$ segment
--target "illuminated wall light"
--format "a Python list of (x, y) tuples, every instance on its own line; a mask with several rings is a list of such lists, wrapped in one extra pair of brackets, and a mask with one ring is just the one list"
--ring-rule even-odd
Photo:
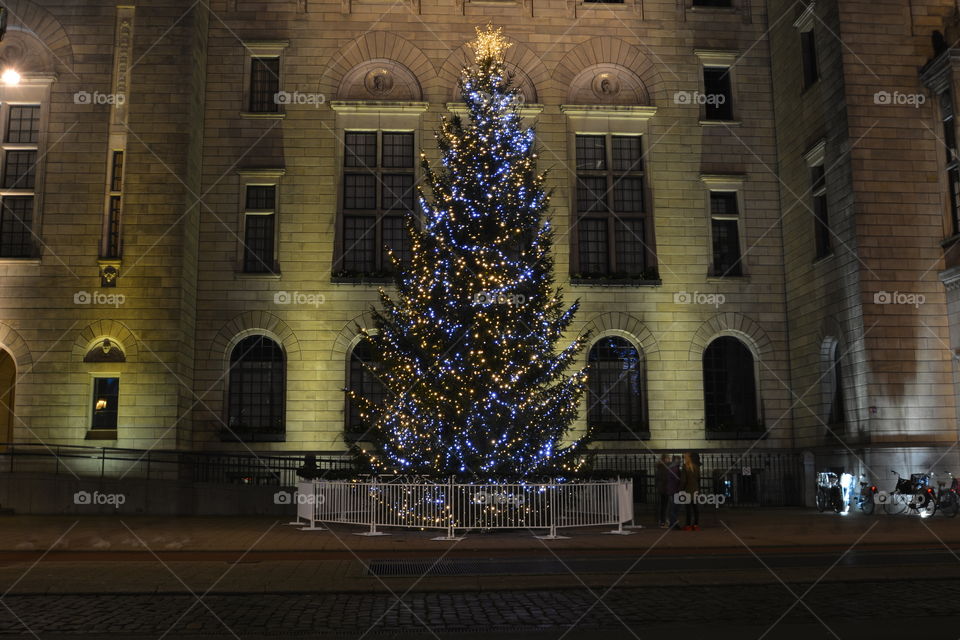
[(12, 68), (6, 68), (0, 76), (0, 80), (7, 86), (15, 86), (19, 84), (21, 80), (21, 74)]

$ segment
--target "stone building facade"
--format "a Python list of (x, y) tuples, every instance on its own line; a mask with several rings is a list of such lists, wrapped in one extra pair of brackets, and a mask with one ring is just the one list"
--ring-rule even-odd
[[(956, 33), (957, 7), (955, 2), (818, 2), (812, 3), (770, 2), (770, 12), (784, 18), (770, 27), (783, 229), (792, 384), (798, 399), (793, 418), (797, 445), (823, 453), (837, 467), (860, 469), (887, 483), (890, 470), (932, 470), (938, 474), (957, 465), (956, 384), (956, 313), (949, 313), (950, 295), (942, 282), (954, 237), (944, 141), (953, 137), (953, 127), (922, 71), (932, 58), (951, 55), (933, 51), (934, 32)], [(833, 424), (834, 377), (828, 367), (836, 360), (841, 363), (843, 419)], [(813, 48), (819, 77), (808, 81), (803, 74), (805, 51)], [(821, 212), (828, 221), (824, 251), (812, 241)]]
[[(810, 450), (826, 465), (871, 467), (871, 456), (899, 456), (905, 466), (933, 464), (957, 439), (954, 349), (959, 342), (950, 261), (944, 264), (947, 194), (940, 116), (918, 70), (931, 57), (930, 32), (947, 30), (957, 11), (952, 0), (893, 2), (754, 0), (452, 0), (156, 0), (128, 3), (7, 0), (8, 31), (0, 46), (2, 66), (20, 72), (20, 83), (0, 87), (4, 133), (4, 218), (1, 222), (0, 382), (10, 381), (0, 441), (187, 450), (340, 451), (353, 427), (343, 389), (364, 383), (351, 358), (386, 275), (379, 245), (395, 236), (393, 194), (419, 179), (414, 153), (436, 158), (433, 134), (442, 118), (458, 111), (457, 78), (477, 26), (493, 23), (512, 43), (506, 61), (524, 100), (522, 114), (537, 132), (542, 167), (550, 169), (558, 283), (583, 304), (570, 337), (591, 331), (583, 362), (596, 374), (578, 428), (596, 421), (604, 450)], [(879, 91), (926, 96), (922, 105), (876, 103)]]

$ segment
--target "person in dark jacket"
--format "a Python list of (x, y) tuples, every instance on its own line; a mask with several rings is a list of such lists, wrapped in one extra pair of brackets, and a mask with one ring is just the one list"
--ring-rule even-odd
[(700, 491), (701, 467), (699, 454), (694, 452), (688, 452), (684, 454), (682, 476), (682, 489), (687, 495), (684, 530), (699, 531), (699, 506), (697, 502), (697, 495)]
[(660, 528), (667, 528), (668, 524), (667, 516), (671, 498), (667, 493), (667, 478), (669, 474), (669, 467), (672, 459), (670, 454), (664, 453), (657, 463), (655, 471), (655, 489), (657, 497), (658, 524)]

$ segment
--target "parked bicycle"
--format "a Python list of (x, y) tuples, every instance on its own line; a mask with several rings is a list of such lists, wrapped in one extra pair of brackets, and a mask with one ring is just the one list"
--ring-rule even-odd
[(955, 477), (949, 472), (945, 472), (946, 480), (937, 480), (938, 489), (935, 494), (936, 510), (944, 516), (951, 518), (955, 517), (960, 511), (960, 479)]
[(815, 501), (817, 510), (822, 513), (828, 508), (833, 509), (837, 514), (844, 510), (843, 499), (843, 491), (837, 474), (832, 472), (818, 472), (817, 477), (816, 499)]
[(855, 504), (864, 514), (871, 515), (875, 512), (876, 498), (878, 491), (877, 486), (867, 481), (865, 476), (861, 474), (859, 483), (860, 491), (855, 498)]
[(911, 474), (910, 478), (905, 478), (895, 471), (890, 471), (898, 476), (894, 491), (886, 494), (883, 505), (885, 513), (893, 515), (900, 514), (909, 511), (925, 517), (932, 515), (936, 510), (936, 494), (930, 486), (930, 475), (919, 473)]

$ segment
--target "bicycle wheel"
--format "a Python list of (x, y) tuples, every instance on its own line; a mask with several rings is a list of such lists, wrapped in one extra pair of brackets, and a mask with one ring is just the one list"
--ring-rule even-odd
[(863, 500), (860, 504), (860, 508), (863, 513), (867, 515), (873, 515), (875, 508), (875, 502), (872, 497)]
[(919, 493), (913, 497), (913, 503), (918, 514), (922, 517), (929, 517), (935, 514), (938, 507), (937, 502), (929, 494), (923, 493)]
[(893, 493), (888, 495), (886, 500), (884, 503), (884, 512), (890, 515), (895, 515), (903, 513), (907, 508), (907, 497), (899, 493)]

